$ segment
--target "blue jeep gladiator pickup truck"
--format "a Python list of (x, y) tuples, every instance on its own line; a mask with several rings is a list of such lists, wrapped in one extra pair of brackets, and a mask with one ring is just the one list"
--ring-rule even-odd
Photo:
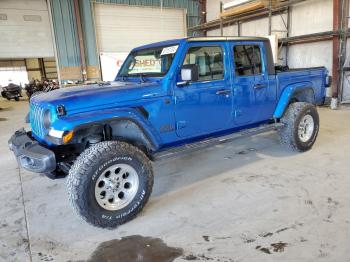
[(269, 40), (265, 38), (247, 37), (208, 37), (204, 38), (189, 38), (160, 42), (139, 47), (131, 51), (113, 82), (60, 89), (31, 98), (29, 116), (31, 131), (19, 130), (9, 139), (9, 147), (14, 153), (20, 166), (29, 171), (56, 176), (67, 173), (67, 186), (70, 201), (78, 215), (91, 224), (99, 227), (112, 228), (131, 220), (142, 210), (149, 198), (153, 184), (153, 173), (151, 161), (232, 140), (237, 134), (251, 134), (274, 129), (278, 130), (282, 142), (297, 151), (308, 151), (315, 142), (319, 128), (319, 117), (315, 106), (324, 102), (329, 77), (325, 67), (303, 69), (279, 70), (274, 65)]

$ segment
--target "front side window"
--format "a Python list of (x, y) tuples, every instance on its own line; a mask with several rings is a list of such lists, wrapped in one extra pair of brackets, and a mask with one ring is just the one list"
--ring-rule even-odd
[(258, 45), (238, 45), (234, 46), (234, 54), (235, 70), (236, 76), (245, 76), (256, 75), (261, 74), (262, 70), (262, 62), (260, 48)]
[(193, 47), (189, 48), (184, 61), (183, 65), (189, 65), (194, 64), (198, 66), (199, 78), (198, 80), (201, 81), (216, 80), (223, 79), (224, 73), (223, 53), (221, 48), (218, 46), (201, 46), (199, 47)]
[(118, 76), (125, 77), (139, 76), (141, 75), (147, 77), (160, 77), (165, 75), (168, 71), (171, 65), (177, 50), (178, 44), (173, 46), (165, 46), (157, 47), (141, 50), (131, 52), (124, 63), (119, 72)]

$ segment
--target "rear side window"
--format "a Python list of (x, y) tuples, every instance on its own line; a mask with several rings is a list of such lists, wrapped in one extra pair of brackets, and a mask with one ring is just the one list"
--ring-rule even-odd
[(217, 46), (202, 46), (200, 47), (193, 47), (189, 48), (184, 61), (183, 65), (194, 64), (198, 65), (199, 77), (199, 81), (218, 80), (223, 79), (224, 73), (223, 54), (221, 47)]
[(234, 46), (234, 54), (235, 70), (236, 76), (245, 76), (256, 75), (261, 74), (262, 70), (262, 62), (260, 48), (258, 45), (238, 45)]

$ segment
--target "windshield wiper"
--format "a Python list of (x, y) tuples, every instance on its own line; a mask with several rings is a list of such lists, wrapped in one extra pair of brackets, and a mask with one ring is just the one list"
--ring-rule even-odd
[(123, 74), (118, 76), (121, 77), (122, 81), (125, 81), (127, 76), (128, 77), (130, 76), (127, 74)]
[(111, 85), (110, 81), (100, 81), (99, 83), (98, 81), (98, 86), (100, 86)]
[(140, 81), (144, 83), (145, 82), (147, 81), (144, 79), (145, 74), (141, 73), (139, 75), (140, 77)]
[(145, 78), (146, 77), (149, 75), (145, 73), (136, 73), (132, 74), (123, 74), (119, 76), (122, 78), (123, 81), (126, 77), (139, 77), (141, 82), (143, 83), (147, 81)]

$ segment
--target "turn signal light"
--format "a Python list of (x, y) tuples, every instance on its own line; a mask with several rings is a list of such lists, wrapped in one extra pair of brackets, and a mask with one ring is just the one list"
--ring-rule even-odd
[(64, 135), (62, 139), (65, 144), (67, 143), (72, 139), (73, 135), (73, 131), (70, 131)]

